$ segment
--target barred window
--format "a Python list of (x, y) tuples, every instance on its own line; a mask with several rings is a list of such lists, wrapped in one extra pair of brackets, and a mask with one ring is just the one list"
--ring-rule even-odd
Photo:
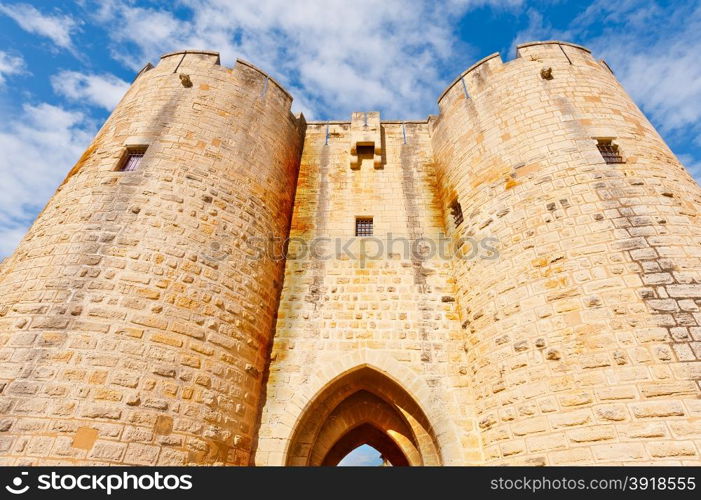
[(457, 198), (449, 205), (454, 222), (456, 227), (460, 225), (463, 222), (464, 218), (461, 206)]
[(604, 160), (607, 164), (611, 164), (624, 163), (623, 159), (620, 153), (618, 145), (614, 144), (611, 139), (597, 139), (597, 147), (600, 153)]
[(373, 236), (373, 218), (369, 217), (357, 217), (356, 220), (355, 235), (361, 237)]
[(140, 165), (142, 159), (146, 151), (146, 147), (137, 147), (133, 148), (127, 148), (126, 152), (123, 158), (120, 165), (119, 171), (133, 171), (138, 169)]

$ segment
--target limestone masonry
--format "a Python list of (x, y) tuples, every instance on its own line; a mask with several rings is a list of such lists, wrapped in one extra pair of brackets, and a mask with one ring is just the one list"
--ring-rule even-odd
[(393, 465), (568, 464), (701, 464), (701, 190), (608, 69), (583, 47), (559, 41), (520, 44), (517, 58), (504, 64), (497, 53), (468, 68), (438, 99), (440, 114), (423, 121), (381, 121), (378, 112), (355, 112), (349, 121), (311, 122), (290, 112), (292, 97), (273, 79), (243, 60), (226, 69), (215, 52), (187, 51), (164, 55), (156, 67), (147, 64), (12, 255), (0, 265), (0, 455), (2, 464), (285, 465), (333, 465), (360, 444), (371, 444)]

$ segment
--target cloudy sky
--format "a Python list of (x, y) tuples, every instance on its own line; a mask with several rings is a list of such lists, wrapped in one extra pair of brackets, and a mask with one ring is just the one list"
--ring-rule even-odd
[(3, 186), (0, 190), (0, 259), (10, 253), (134, 77), (136, 71), (147, 62), (156, 62), (161, 54), (173, 50), (202, 48), (220, 51), (223, 64), (232, 65), (236, 57), (247, 59), (268, 71), (295, 95), (294, 109), (303, 111), (308, 119), (348, 119), (353, 110), (380, 110), (384, 119), (417, 119), (436, 112), (436, 98), (451, 80), (473, 62), (498, 50), (506, 61), (514, 57), (515, 44), (533, 40), (562, 39), (586, 45), (609, 64), (685, 165), (701, 180), (701, 16), (701, 4), (696, 0), (663, 1), (465, 0), (380, 0), (161, 0), (0, 1), (0, 145)]

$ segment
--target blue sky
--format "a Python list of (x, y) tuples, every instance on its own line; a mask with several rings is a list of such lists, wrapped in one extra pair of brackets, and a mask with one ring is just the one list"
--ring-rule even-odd
[(352, 451), (339, 462), (338, 466), (378, 466), (382, 465), (382, 461), (381, 454), (374, 448), (366, 444), (360, 446)]
[(434, 1), (240, 0), (156, 0), (0, 1), (0, 144), (3, 187), (0, 191), (0, 259), (10, 253), (135, 76), (135, 72), (147, 62), (156, 62), (161, 54), (173, 50), (201, 48), (221, 51), (223, 64), (232, 65), (236, 57), (244, 58), (267, 70), (295, 96), (294, 109), (303, 111), (308, 119), (348, 119), (352, 111), (380, 110), (384, 119), (421, 119), (437, 111), (436, 98), (454, 77), (478, 59), (498, 50), (506, 61), (514, 57), (515, 44), (530, 40), (564, 39), (589, 46), (597, 57), (605, 58), (624, 85), (698, 181), (701, 177), (701, 7), (696, 0), (664, 1), (460, 0)]

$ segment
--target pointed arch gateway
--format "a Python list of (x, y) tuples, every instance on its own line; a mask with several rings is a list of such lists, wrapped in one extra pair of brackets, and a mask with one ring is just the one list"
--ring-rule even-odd
[(298, 420), (286, 451), (286, 465), (308, 466), (335, 465), (348, 453), (362, 444), (368, 444), (376, 449), (393, 465), (441, 465), (438, 445), (430, 422), (415, 400), (400, 384), (372, 367), (364, 365), (343, 374), (321, 389), (308, 405)]

